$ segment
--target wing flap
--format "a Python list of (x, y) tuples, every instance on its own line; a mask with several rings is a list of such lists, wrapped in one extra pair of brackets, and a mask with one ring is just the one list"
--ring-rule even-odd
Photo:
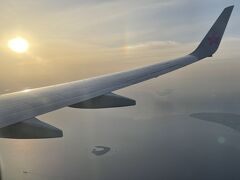
[(21, 139), (34, 139), (51, 138), (62, 137), (63, 135), (63, 131), (49, 124), (43, 122), (35, 118), (33, 118), (28, 120), (27, 120), (10, 125), (6, 127), (0, 128), (0, 137), (4, 138)]
[(109, 94), (98, 96), (100, 97), (96, 97), (89, 100), (74, 104), (69, 106), (70, 107), (74, 108), (91, 109), (109, 108), (119, 107), (123, 107), (136, 105), (136, 101), (129, 98), (112, 93), (109, 93)]

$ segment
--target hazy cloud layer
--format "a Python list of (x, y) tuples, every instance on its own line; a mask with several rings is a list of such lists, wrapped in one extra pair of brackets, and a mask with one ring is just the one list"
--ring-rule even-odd
[[(112, 1), (106, 0), (96, 0), (86, 1), (72, 0), (68, 1), (62, 0), (55, 0), (51, 1), (43, 0), (37, 1), (33, 0), (17, 1), (19, 0), (0, 1), (0, 20), (1, 24), (0, 33), (0, 65), (2, 70), (0, 73), (0, 79), (3, 89), (20, 89), (26, 86), (33, 87), (79, 79), (109, 72), (117, 71), (176, 57), (190, 52), (194, 49), (205, 34), (225, 6), (235, 4), (235, 8), (224, 38), (224, 42), (218, 54), (218, 58), (229, 59), (233, 59), (239, 55), (239, 41), (240, 35), (238, 31), (240, 27), (239, 16), (239, 2), (232, 0), (227, 2), (223, 0), (205, 0), (201, 1), (193, 0), (161, 0), (129, 0), (131, 1), (119, 0)], [(28, 53), (21, 55), (15, 54), (8, 49), (6, 44), (9, 39), (18, 35), (26, 37), (30, 42), (30, 49)]]

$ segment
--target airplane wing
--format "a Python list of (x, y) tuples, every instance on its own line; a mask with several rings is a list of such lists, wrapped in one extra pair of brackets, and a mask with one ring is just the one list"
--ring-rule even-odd
[(157, 77), (185, 66), (196, 62), (207, 57), (211, 57), (215, 53), (218, 48), (233, 8), (233, 6), (225, 8), (221, 14), (195, 51), (188, 55), (177, 59), (162, 63), (155, 64), (127, 71), (104, 75), (88, 79), (76, 81), (68, 83), (56, 85), (7, 94), (5, 94), (0, 96), (0, 137), (17, 138), (41, 138), (62, 137), (62, 131), (35, 118), (35, 117), (64, 107), (81, 108), (99, 108), (118, 107), (135, 105), (135, 101), (131, 99), (121, 96), (112, 93), (113, 91)]

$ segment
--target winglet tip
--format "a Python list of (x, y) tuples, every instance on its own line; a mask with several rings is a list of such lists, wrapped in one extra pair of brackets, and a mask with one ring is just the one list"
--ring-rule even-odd
[(232, 5), (227, 7), (223, 10), (227, 10), (232, 11), (234, 7), (234, 5)]
[(229, 5), (231, 6), (225, 7), (228, 8), (234, 8), (234, 5)]
[(220, 44), (226, 27), (228, 23), (228, 21), (231, 15), (234, 5), (232, 5), (227, 7), (222, 11), (222, 12), (211, 28), (208, 32), (207, 34), (196, 49), (195, 48), (194, 52), (190, 54), (193, 55), (199, 58), (200, 59), (207, 57), (211, 57), (217, 50)]

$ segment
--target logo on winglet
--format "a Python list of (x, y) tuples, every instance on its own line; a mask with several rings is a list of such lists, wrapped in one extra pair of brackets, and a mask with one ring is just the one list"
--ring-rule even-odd
[(207, 38), (208, 42), (210, 46), (215, 45), (213, 44), (218, 45), (220, 42), (220, 37), (215, 34), (213, 34)]

